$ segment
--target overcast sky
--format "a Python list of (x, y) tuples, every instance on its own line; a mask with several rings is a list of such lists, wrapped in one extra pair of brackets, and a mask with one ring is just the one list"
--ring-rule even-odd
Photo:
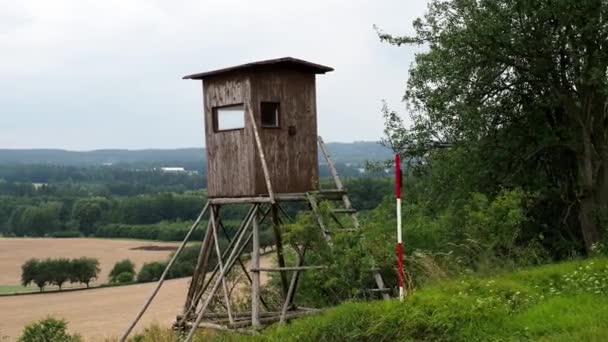
[(375, 1), (343, 0), (266, 1), (236, 0), (208, 1), (200, 0), (166, 1), (140, 0), (39, 0), (0, 0), (0, 148), (60, 148), (78, 150), (109, 148), (167, 148), (203, 146), (202, 96), (199, 82), (182, 80), (183, 75), (264, 59), (291, 56), (334, 67), (336, 71), (317, 77), (318, 121), (319, 133), (327, 141), (379, 140), (382, 131), (381, 102), (384, 98), (393, 109), (405, 114), (405, 105), (401, 102), (409, 67), (418, 48), (392, 46), (380, 42), (372, 27), (375, 23), (385, 31), (397, 34), (412, 33), (412, 20), (424, 13), (426, 0), (385, 0)]

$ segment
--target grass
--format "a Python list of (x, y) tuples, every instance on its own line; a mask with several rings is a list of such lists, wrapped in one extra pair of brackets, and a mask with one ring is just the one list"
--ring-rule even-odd
[(0, 285), (0, 295), (3, 294), (23, 293), (26, 292), (38, 292), (37, 288), (28, 287), (24, 287), (20, 285)]
[(354, 340), (359, 341), (608, 341), (608, 259), (592, 259), (551, 265), (488, 277), (469, 277), (445, 282), (419, 290), (402, 303), (398, 301), (354, 302), (346, 303), (331, 309), (318, 316), (297, 320), (286, 326), (272, 326), (257, 337), (223, 334), (216, 336), (216, 340), (233, 341), (247, 340), (266, 341), (336, 341)]

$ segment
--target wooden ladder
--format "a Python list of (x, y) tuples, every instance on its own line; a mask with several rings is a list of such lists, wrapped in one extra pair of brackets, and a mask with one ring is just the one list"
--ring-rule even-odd
[[(343, 204), (343, 208), (336, 208), (332, 210), (332, 217), (341, 227), (342, 225), (341, 221), (336, 216), (336, 214), (347, 214), (351, 219), (353, 226), (349, 228), (343, 227), (342, 231), (355, 231), (360, 229), (359, 222), (357, 216), (357, 211), (353, 207), (335, 166), (330, 156), (322, 137), (318, 136), (318, 144), (331, 172), (336, 188), (337, 192), (341, 193), (341, 199)], [(316, 198), (312, 195), (308, 193), (308, 200), (312, 209), (316, 216), (318, 223), (327, 242), (331, 244), (331, 232), (327, 229), (319, 212)], [(377, 288), (369, 290), (373, 292), (381, 292), (383, 299), (388, 300), (390, 289), (386, 288), (382, 277), (377, 267), (373, 267), (371, 271), (374, 277), (377, 287)]]

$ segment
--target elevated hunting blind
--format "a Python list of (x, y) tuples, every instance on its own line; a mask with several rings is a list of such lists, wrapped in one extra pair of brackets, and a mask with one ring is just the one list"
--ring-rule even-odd
[[(170, 261), (152, 293), (120, 340), (125, 341), (158, 292), (170, 270), (196, 228), (206, 219), (206, 229), (182, 312), (176, 317), (175, 328), (189, 331), (185, 341), (190, 341), (198, 327), (221, 329), (239, 329), (258, 328), (265, 324), (286, 321), (293, 318), (316, 313), (316, 309), (297, 307), (295, 299), (301, 272), (319, 272), (328, 265), (306, 265), (305, 256), (308, 245), (290, 244), (297, 260), (291, 265), (287, 264), (283, 254), (283, 225), (295, 221), (283, 207), (284, 202), (298, 202), (315, 217), (316, 225), (307, 228), (320, 231), (327, 244), (331, 247), (333, 234), (348, 233), (359, 229), (357, 217), (323, 141), (317, 134), (316, 75), (331, 72), (332, 68), (288, 57), (247, 64), (186, 76), (185, 79), (203, 80), (205, 132), (208, 163), (208, 201)], [(251, 300), (246, 311), (236, 312), (229, 284), (231, 271), (238, 266), (237, 270), (247, 282), (243, 288), (248, 289)], [(263, 300), (260, 272), (277, 272), (280, 276), (281, 303), (273, 305)], [(265, 267), (260, 266), (260, 233), (265, 228), (273, 234), (277, 266)], [(225, 228), (220, 208), (236, 204), (249, 208), (239, 225), (230, 231)], [(318, 146), (335, 183), (335, 189), (319, 189), (318, 174)], [(363, 289), (374, 296), (380, 294), (387, 300), (390, 289), (386, 288), (378, 271), (374, 268), (372, 272), (375, 289)], [(319, 200), (335, 201), (328, 220), (318, 207)], [(228, 244), (219, 244), (219, 238), (224, 238)], [(249, 251), (250, 261), (243, 257)]]
[(262, 146), (271, 184), (275, 193), (305, 192), (318, 189), (317, 123), (315, 75), (333, 71), (332, 68), (288, 57), (252, 63), (186, 76), (185, 79), (202, 80), (203, 88), (205, 129), (208, 165), (208, 196), (212, 198), (221, 197), (243, 197), (269, 194), (261, 158), (256, 149), (256, 134)]

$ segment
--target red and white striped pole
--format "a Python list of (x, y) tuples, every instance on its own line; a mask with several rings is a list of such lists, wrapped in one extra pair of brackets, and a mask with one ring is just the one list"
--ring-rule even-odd
[(399, 291), (399, 295), (400, 301), (403, 301), (404, 295), (404, 280), (403, 257), (402, 234), (401, 200), (402, 174), (399, 154), (395, 154), (395, 181), (396, 203), (397, 227), (397, 243), (396, 248), (398, 281)]

